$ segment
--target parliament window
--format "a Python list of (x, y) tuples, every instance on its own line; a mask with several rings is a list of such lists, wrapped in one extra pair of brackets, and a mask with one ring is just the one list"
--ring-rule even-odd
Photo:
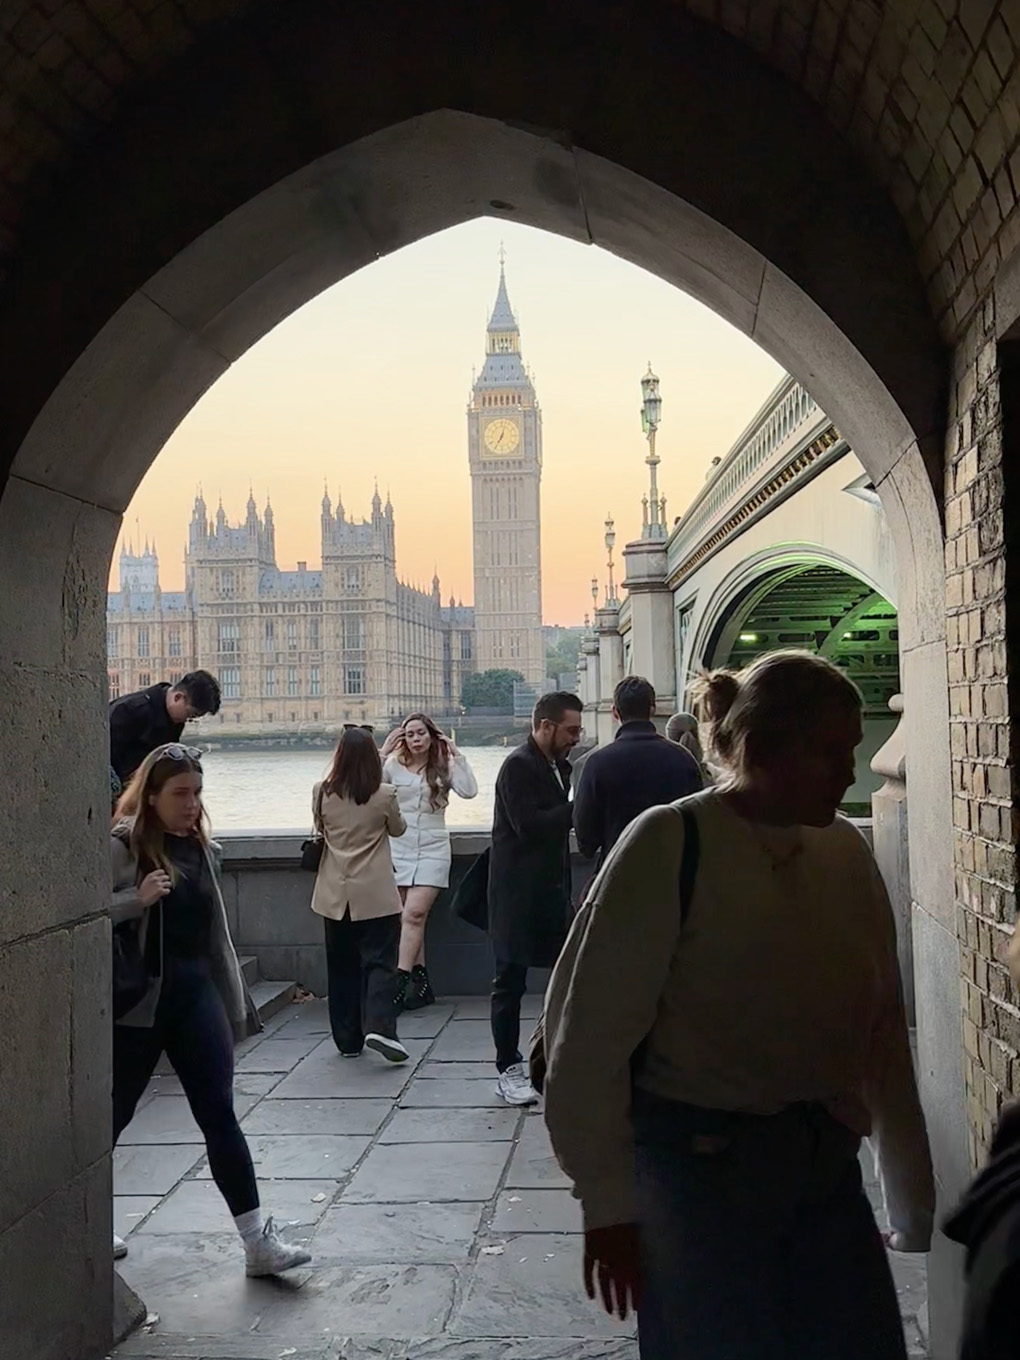
[(298, 650), (298, 630), (297, 621), (293, 619), (288, 619), (286, 628), (287, 648), (290, 652)]
[(313, 665), (310, 669), (310, 681), (309, 692), (312, 697), (318, 697), (321, 692), (320, 667)]
[(271, 652), (275, 651), (275, 621), (267, 618), (264, 622), (264, 651)]
[(265, 692), (267, 696), (275, 696), (276, 692), (276, 673), (275, 668), (267, 668), (265, 672)]
[(289, 667), (287, 677), (287, 693), (290, 698), (299, 695), (299, 679), (297, 667)]
[(138, 657), (149, 657), (150, 653), (150, 641), (149, 628), (146, 626), (140, 626), (137, 630), (137, 653)]
[(365, 667), (360, 666), (349, 666), (345, 668), (345, 693), (349, 695), (363, 695), (365, 691)]
[(240, 651), (239, 640), (240, 632), (239, 623), (235, 620), (220, 620), (217, 624), (217, 649), (220, 654), (236, 654)]
[(220, 671), (219, 677), (222, 691), (223, 699), (239, 699), (241, 695), (240, 667), (226, 667)]
[(169, 630), (168, 639), (168, 655), (171, 657), (180, 657), (182, 654), (181, 630), (177, 627), (173, 627)]

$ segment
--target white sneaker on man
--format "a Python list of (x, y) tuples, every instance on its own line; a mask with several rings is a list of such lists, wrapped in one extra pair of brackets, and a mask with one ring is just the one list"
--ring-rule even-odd
[(113, 1238), (113, 1260), (120, 1260), (126, 1257), (128, 1253), (128, 1247), (126, 1241), (114, 1233)]
[(408, 1061), (410, 1055), (405, 1047), (394, 1037), (389, 1037), (376, 1033), (368, 1033), (365, 1038), (365, 1047), (378, 1053), (390, 1062), (401, 1063)]
[(306, 1249), (286, 1243), (277, 1234), (271, 1215), (259, 1235), (244, 1242), (246, 1261), (246, 1274), (250, 1277), (272, 1276), (311, 1262), (311, 1255)]
[(515, 1106), (527, 1106), (537, 1104), (540, 1098), (533, 1087), (522, 1063), (517, 1063), (500, 1073), (498, 1079), (497, 1092), (507, 1104)]

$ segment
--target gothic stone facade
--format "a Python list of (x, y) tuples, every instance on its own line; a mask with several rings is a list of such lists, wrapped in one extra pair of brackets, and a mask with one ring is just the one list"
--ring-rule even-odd
[(521, 358), (519, 326), (509, 303), (503, 271), (487, 332), (485, 363), (473, 386), (467, 413), (473, 513), (474, 571), (474, 598), (478, 669), (504, 668), (521, 671), (526, 681), (541, 684), (546, 674), (542, 621), (540, 535), (540, 487), (542, 460), (542, 422), (534, 387)]
[(186, 589), (181, 592), (162, 592), (155, 549), (120, 556), (121, 591), (109, 595), (107, 619), (110, 692), (113, 697), (201, 666), (218, 675), (224, 699), (219, 723), (244, 728), (330, 726), (346, 721), (386, 724), (418, 707), (442, 717), (456, 712), (464, 676), (473, 666), (473, 616), (470, 607), (441, 604), (438, 577), (429, 593), (407, 586), (396, 577), (394, 509), (374, 495), (370, 520), (348, 520), (342, 504), (322, 499), (322, 569), (281, 571), (276, 563), (274, 517), (269, 504), (261, 517), (252, 498), (243, 524), (229, 525), (221, 505), (212, 523), (201, 495), (195, 501), (186, 556)]

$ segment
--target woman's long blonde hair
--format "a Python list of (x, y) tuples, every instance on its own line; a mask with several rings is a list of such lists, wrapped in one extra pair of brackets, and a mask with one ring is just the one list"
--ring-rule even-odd
[[(157, 867), (168, 873), (172, 881), (176, 879), (175, 869), (166, 850), (165, 840), (166, 834), (149, 799), (158, 794), (173, 776), (189, 773), (203, 774), (200, 760), (177, 743), (170, 743), (151, 752), (138, 768), (118, 802), (113, 819), (113, 826), (126, 826), (128, 843), (138, 863), (140, 879)], [(206, 849), (209, 845), (208, 822), (204, 807), (192, 833)], [(172, 748), (182, 754), (175, 756), (167, 753)]]
[(844, 671), (822, 656), (802, 650), (782, 650), (763, 654), (742, 671), (718, 670), (702, 675), (690, 688), (699, 718), (707, 731), (709, 751), (725, 772), (723, 784), (742, 784), (749, 770), (768, 761), (771, 754), (796, 741), (804, 739), (815, 723), (835, 709), (847, 712), (862, 709), (862, 694)]

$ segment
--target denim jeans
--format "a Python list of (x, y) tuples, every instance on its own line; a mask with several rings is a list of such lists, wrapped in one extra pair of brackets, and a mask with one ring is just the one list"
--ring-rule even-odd
[(906, 1352), (897, 1299), (884, 1245), (864, 1190), (858, 1159), (859, 1139), (818, 1105), (795, 1105), (769, 1118), (712, 1111), (654, 1097), (638, 1090), (634, 1100), (635, 1160), (645, 1288), (638, 1316), (640, 1360), (873, 1360), (905, 1360)]

